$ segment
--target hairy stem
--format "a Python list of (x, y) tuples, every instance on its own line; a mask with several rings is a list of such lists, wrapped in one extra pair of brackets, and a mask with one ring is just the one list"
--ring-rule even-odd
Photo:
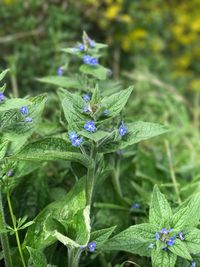
[[(8, 267), (13, 267), (11, 256), (9, 244), (7, 233), (1, 233), (1, 243), (4, 256), (5, 266)], [(0, 229), (5, 229), (6, 224), (5, 221), (4, 210), (2, 200), (1, 189), (1, 185), (0, 188)]]
[(171, 151), (170, 152), (169, 142), (167, 141), (165, 141), (166, 152), (167, 154), (169, 164), (170, 174), (174, 188), (177, 198), (179, 204), (181, 204), (180, 192), (179, 191), (177, 182), (175, 173), (173, 165)]
[(10, 197), (9, 190), (7, 193), (7, 199), (10, 213), (13, 225), (13, 227), (15, 234), (18, 248), (21, 259), (23, 266), (24, 267), (26, 267), (26, 265), (23, 254), (20, 241), (17, 227), (16, 226), (16, 221), (13, 211)]
[(72, 248), (68, 248), (68, 267), (78, 267), (79, 265), (79, 261), (81, 253), (80, 249)]

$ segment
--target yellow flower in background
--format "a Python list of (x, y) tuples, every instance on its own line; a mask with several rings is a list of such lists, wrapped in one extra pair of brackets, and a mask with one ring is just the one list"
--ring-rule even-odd
[(192, 20), (191, 27), (192, 31), (199, 32), (200, 30), (200, 18), (195, 19), (193, 22)]
[(120, 21), (127, 23), (131, 23), (132, 22), (132, 18), (127, 14), (122, 14), (120, 17)]
[(3, 0), (4, 4), (8, 5), (12, 5), (15, 1), (16, 0)]
[(200, 90), (200, 79), (195, 79), (191, 81), (190, 84), (190, 88), (193, 90)]
[(121, 9), (121, 5), (117, 4), (115, 4), (110, 6), (106, 9), (105, 13), (105, 17), (108, 19), (112, 20), (116, 18), (119, 13)]
[(190, 65), (191, 61), (191, 56), (189, 55), (182, 55), (182, 56), (176, 59), (175, 61), (175, 65), (180, 68), (183, 69), (185, 69)]
[[(147, 34), (147, 31), (145, 29), (141, 28), (138, 28), (132, 31), (122, 39), (122, 41), (121, 45), (123, 50), (125, 51), (129, 51), (134, 44), (135, 43), (138, 41), (140, 41), (146, 38)], [(141, 44), (140, 45), (141, 47)]]

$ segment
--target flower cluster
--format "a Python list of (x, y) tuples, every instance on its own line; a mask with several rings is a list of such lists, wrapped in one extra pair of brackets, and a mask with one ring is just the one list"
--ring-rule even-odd
[(0, 103), (4, 101), (5, 99), (5, 97), (3, 93), (1, 91), (0, 94)]
[(78, 134), (74, 131), (73, 131), (69, 133), (69, 139), (71, 140), (72, 146), (77, 147), (78, 147), (82, 144), (83, 140), (83, 138), (82, 137), (78, 137)]
[(96, 243), (93, 241), (89, 243), (87, 247), (88, 248), (90, 252), (94, 252), (96, 248)]
[[(176, 241), (176, 237), (180, 239), (182, 242), (185, 239), (183, 234), (184, 233), (180, 231), (178, 234), (178, 235), (177, 237), (175, 233), (173, 236), (170, 236), (170, 232), (174, 231), (172, 230), (174, 229), (167, 230), (169, 229), (163, 228), (161, 231), (157, 232), (156, 231), (155, 238), (156, 240), (160, 240), (166, 244), (168, 246), (172, 246), (174, 245)], [(166, 249), (165, 247), (164, 249)]]
[(84, 55), (83, 58), (83, 62), (88, 65), (96, 66), (98, 63), (98, 59), (94, 57), (92, 57), (89, 55)]
[[(21, 114), (26, 116), (27, 115), (29, 114), (29, 111), (27, 106), (22, 106), (20, 109)], [(33, 121), (32, 117), (26, 117), (25, 120), (26, 123), (29, 123)]]

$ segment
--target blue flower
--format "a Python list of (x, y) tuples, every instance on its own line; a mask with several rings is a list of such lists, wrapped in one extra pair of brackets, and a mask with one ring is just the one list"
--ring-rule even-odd
[(90, 55), (85, 55), (83, 58), (83, 62), (86, 64), (90, 65), (91, 57)]
[(98, 63), (98, 59), (94, 57), (90, 59), (90, 65), (96, 66)]
[(175, 242), (175, 238), (173, 237), (172, 237), (170, 238), (166, 241), (166, 244), (169, 246), (173, 246)]
[(138, 209), (142, 206), (138, 203), (134, 203), (132, 206), (132, 208), (137, 209)]
[(96, 243), (95, 242), (91, 242), (88, 244), (88, 248), (90, 252), (94, 252), (96, 248)]
[(85, 129), (90, 132), (95, 132), (96, 131), (96, 127), (94, 122), (92, 121), (87, 121), (89, 122), (85, 123), (84, 128)]
[(13, 175), (13, 171), (11, 170), (10, 169), (7, 173), (8, 178), (9, 177), (12, 177)]
[(5, 99), (5, 97), (3, 93), (1, 91), (0, 94), (0, 102), (3, 102)]
[(30, 117), (26, 117), (28, 118), (25, 118), (25, 122), (27, 122), (28, 123), (33, 121), (34, 120)]
[(28, 110), (27, 106), (22, 106), (20, 109), (21, 114), (26, 115), (28, 114)]
[(179, 239), (183, 241), (185, 239), (182, 232), (179, 232), (178, 235)]
[(84, 101), (86, 102), (90, 101), (91, 98), (89, 94), (84, 94), (83, 97)]
[(87, 113), (91, 111), (87, 105), (85, 106), (84, 107), (84, 112)]
[(90, 47), (95, 47), (96, 45), (95, 41), (90, 39), (89, 38), (89, 43)]
[(69, 133), (69, 139), (72, 141), (78, 138), (78, 134), (74, 131), (73, 131)]
[(127, 131), (127, 126), (126, 128), (123, 122), (121, 122), (121, 124), (118, 130), (120, 135), (121, 136), (122, 136), (126, 135)]
[(168, 234), (169, 232), (170, 231), (165, 228), (164, 228), (159, 232), (163, 234)]
[(196, 262), (192, 262), (190, 266), (191, 267), (196, 267), (196, 265), (197, 267)]
[(83, 141), (83, 140), (82, 136), (81, 138), (77, 138), (70, 141), (72, 141), (72, 146), (73, 146), (77, 147), (81, 145)]
[(63, 74), (63, 68), (61, 67), (59, 67), (57, 71), (58, 76), (62, 76)]
[(160, 239), (160, 234), (157, 232), (155, 235), (155, 239), (158, 240)]
[(83, 45), (82, 43), (77, 46), (77, 47), (79, 51), (84, 51), (84, 43)]

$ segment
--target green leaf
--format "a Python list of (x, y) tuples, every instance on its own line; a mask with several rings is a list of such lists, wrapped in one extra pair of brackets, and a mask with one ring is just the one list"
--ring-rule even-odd
[(188, 209), (187, 220), (185, 217), (185, 221), (184, 225), (186, 228), (186, 226), (190, 227), (195, 226), (198, 224), (200, 217), (200, 194), (198, 193), (199, 194), (194, 194), (190, 199), (185, 201), (180, 207), (179, 205), (178, 211), (184, 208), (188, 207)]
[(46, 258), (44, 254), (41, 250), (39, 250), (26, 246), (26, 247), (29, 252), (31, 261), (32, 261), (33, 265), (33, 267), (45, 267), (47, 266), (47, 262)]
[(89, 139), (92, 140), (97, 143), (98, 142), (109, 137), (112, 133), (107, 132), (100, 130), (95, 131), (97, 132), (92, 133), (85, 130), (83, 130), (77, 133), (81, 134), (80, 135)]
[(107, 241), (102, 245), (101, 250), (107, 250), (107, 251), (111, 250), (116, 250), (129, 252), (134, 254), (138, 254), (142, 256), (150, 256), (152, 250), (147, 247), (152, 243), (155, 243), (155, 236), (156, 230), (155, 226), (147, 223), (143, 223), (145, 224), (142, 224), (131, 226), (127, 229), (113, 237)]
[(200, 253), (200, 230), (196, 228), (191, 228), (185, 231), (183, 231), (185, 240), (184, 241), (185, 245), (186, 243), (187, 249), (188, 249), (190, 253), (195, 254), (196, 254)]
[(151, 138), (165, 133), (169, 131), (170, 130), (166, 127), (162, 125), (154, 123), (138, 121), (138, 122), (129, 123), (125, 123), (125, 125), (128, 129), (128, 133), (123, 137), (119, 136), (118, 130), (115, 130), (115, 136), (114, 140), (106, 144), (102, 147), (102, 152), (104, 153), (108, 153), (123, 149), (129, 146), (139, 142), (143, 140), (146, 140)]
[(179, 256), (186, 259), (191, 260), (192, 260), (192, 259), (189, 252), (187, 247), (185, 243), (185, 242), (182, 241), (178, 239), (176, 239), (175, 242), (176, 243), (172, 246), (170, 246), (168, 247), (170, 251), (178, 256)]
[(188, 216), (190, 212), (190, 211), (188, 207), (186, 207), (181, 209), (173, 215), (172, 222), (172, 228), (174, 228), (178, 230), (184, 229), (183, 228), (188, 222), (186, 221), (190, 218)]
[(8, 69), (4, 70), (4, 71), (0, 73), (0, 82), (2, 80), (9, 71), (9, 69)]
[(110, 70), (100, 65), (94, 66), (84, 64), (80, 66), (80, 71), (85, 74), (91, 75), (96, 78), (100, 80), (104, 80), (108, 77), (109, 71)]
[(79, 244), (66, 236), (65, 236), (57, 231), (55, 231), (54, 233), (53, 231), (53, 236), (55, 236), (58, 241), (59, 241), (63, 244), (68, 247), (75, 248), (79, 248), (80, 246)]
[[(29, 111), (29, 115), (27, 115), (33, 119), (33, 121), (29, 123), (24, 122), (25, 118), (20, 112), (18, 106), (17, 110), (14, 102), (13, 105), (14, 109), (6, 110), (4, 112), (0, 112), (1, 130), (3, 133), (3, 140), (8, 141), (10, 141), (11, 145), (10, 147), (9, 154), (11, 154), (17, 151), (25, 144), (27, 140), (36, 130), (41, 120), (41, 116), (47, 99), (45, 94), (34, 97), (29, 99), (29, 100), (31, 104), (27, 106)], [(15, 104), (18, 105), (19, 103), (19, 99), (17, 99), (18, 104)], [(25, 101), (20, 101), (21, 103)]]
[(10, 98), (12, 99), (5, 99), (7, 100), (3, 102), (0, 106), (0, 113), (3, 112), (13, 110), (16, 112), (16, 109), (20, 110), (19, 109), (23, 106), (28, 106), (32, 104), (30, 100), (26, 99), (14, 98)]
[(174, 267), (177, 259), (177, 255), (176, 255), (172, 253), (168, 253), (168, 252), (163, 250), (158, 247), (157, 248), (152, 250), (152, 256), (151, 254), (152, 262), (152, 266), (155, 267)]
[(1, 138), (0, 141), (0, 159), (1, 161), (4, 157), (6, 153), (9, 142), (7, 141), (1, 141)]
[(118, 114), (119, 114), (126, 104), (133, 90), (133, 85), (125, 90), (121, 90), (121, 91), (111, 95), (108, 97), (104, 97), (101, 102), (102, 106), (109, 110), (109, 112), (108, 116), (110, 117), (114, 117)]
[(90, 236), (89, 207), (86, 207), (85, 184), (85, 179), (80, 179), (76, 184), (66, 196), (63, 199), (53, 202), (43, 209), (35, 219), (35, 223), (29, 227), (25, 239), (25, 245), (37, 249), (43, 249), (48, 246), (56, 242), (55, 231), (62, 233), (64, 227), (67, 232), (66, 236), (73, 240), (81, 245), (84, 245), (88, 243)]
[(80, 163), (86, 167), (91, 167), (92, 163), (93, 164), (91, 159), (87, 156), (83, 155), (79, 152), (74, 152), (78, 150), (72, 148), (71, 144), (67, 143), (64, 139), (58, 138), (49, 137), (29, 144), (24, 147), (20, 152), (9, 158), (12, 159), (16, 160), (33, 161), (42, 161), (40, 162), (47, 161), (63, 160), (79, 162)]
[(97, 246), (98, 249), (109, 237), (110, 237), (114, 230), (115, 230), (116, 226), (112, 226), (114, 227), (104, 228), (106, 229), (97, 230), (91, 233), (90, 239), (91, 241), (95, 241), (95, 242)]
[(62, 105), (65, 117), (68, 123), (68, 126), (70, 132), (72, 130), (77, 131), (83, 128), (84, 122), (86, 119), (85, 115), (83, 113), (84, 106), (85, 104), (84, 100), (80, 96), (73, 94), (72, 94), (65, 90), (66, 91), (61, 91), (61, 97), (65, 97), (64, 98), (62, 101)]
[(60, 87), (69, 89), (70, 88), (79, 89), (81, 90), (83, 86), (82, 85), (80, 81), (76, 78), (72, 77), (68, 77), (54, 76), (49, 76), (37, 79), (40, 82), (54, 85)]
[(166, 228), (170, 227), (170, 222), (172, 217), (172, 213), (171, 208), (168, 202), (165, 197), (159, 190), (158, 186), (156, 185), (155, 184), (153, 191), (152, 198), (150, 206), (149, 217), (150, 223), (152, 223), (158, 226), (159, 227), (166, 227)]

